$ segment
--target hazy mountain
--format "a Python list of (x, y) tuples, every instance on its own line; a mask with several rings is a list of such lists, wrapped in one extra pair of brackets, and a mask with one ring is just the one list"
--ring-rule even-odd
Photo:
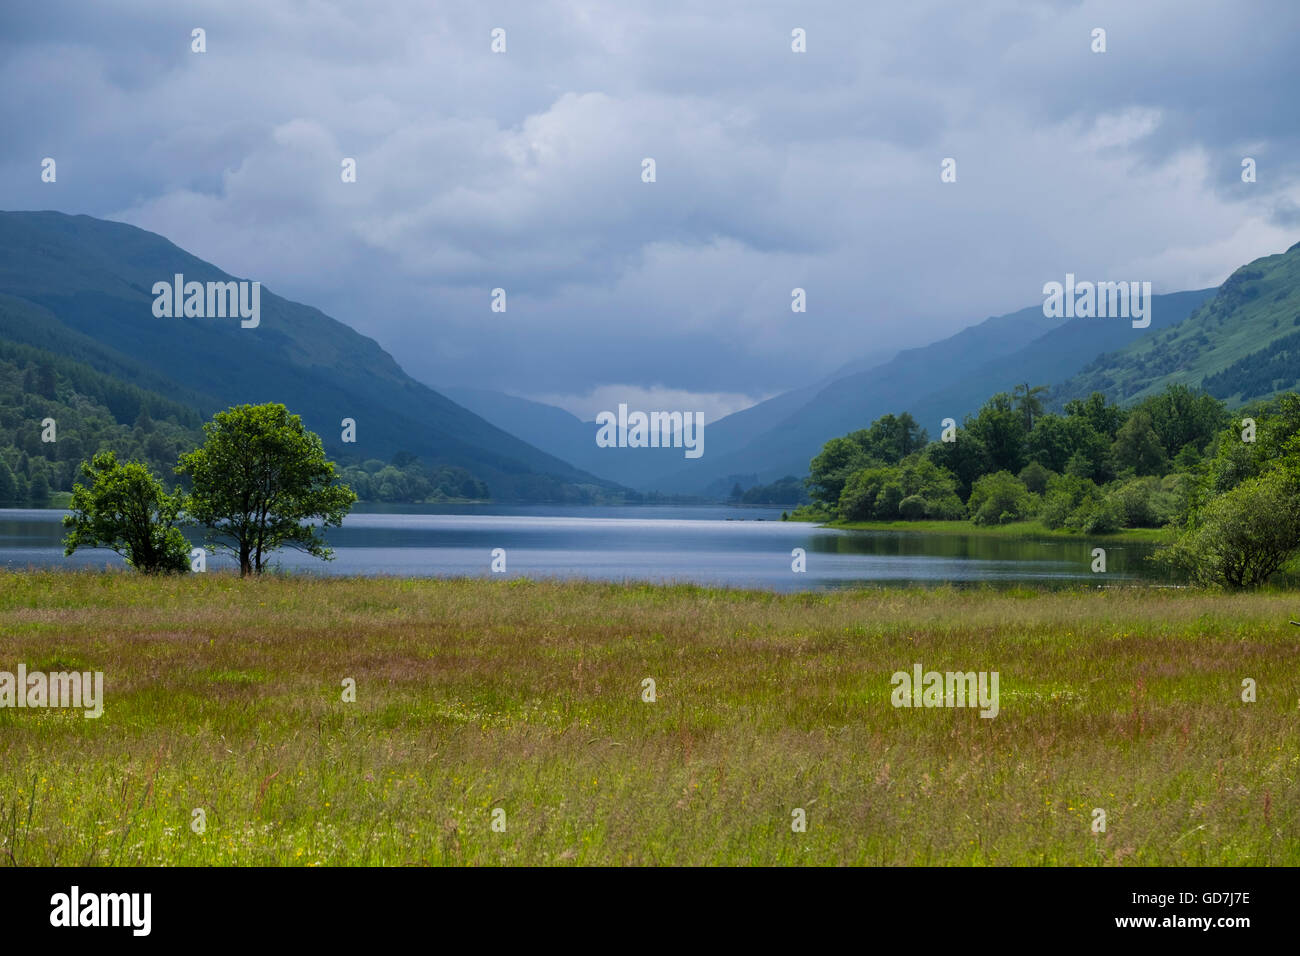
[[(720, 456), (741, 448), (755, 437), (772, 428), (810, 401), (827, 383), (822, 382), (780, 394), (706, 425), (705, 455), (699, 460), (685, 460), (682, 449), (628, 448), (602, 448), (594, 444), (598, 426), (593, 422), (584, 422), (564, 409), (495, 391), (456, 387), (443, 389), (450, 398), (500, 428), (590, 473), (641, 490), (653, 490), (680, 470), (689, 473), (711, 456)], [(738, 479), (747, 486), (757, 480), (751, 475), (726, 475), (723, 497)], [(723, 478), (715, 478), (710, 486), (693, 489), (692, 493), (710, 495)]]
[(817, 391), (776, 425), (752, 436), (741, 448), (702, 459), (702, 468), (685, 468), (657, 481), (657, 489), (669, 492), (694, 492), (728, 475), (756, 474), (758, 482), (771, 482), (787, 474), (805, 475), (809, 461), (828, 439), (864, 427), (883, 414), (910, 411), (934, 438), (945, 416), (960, 421), (997, 391), (1009, 390), (1019, 383), (1052, 384), (1079, 371), (1100, 353), (1150, 336), (1183, 319), (1215, 290), (1202, 291), (1153, 296), (1151, 327), (1137, 330), (1125, 319), (1069, 319), (1044, 317), (1042, 304), (988, 319), (931, 345), (905, 350), (885, 364), (835, 380)]
[[(407, 375), (377, 343), (312, 307), (285, 300), (262, 287), (260, 327), (242, 329), (238, 318), (156, 318), (153, 313), (153, 285), (181, 273), (187, 282), (230, 281), (232, 277), (156, 235), (125, 224), (52, 212), (0, 212), (0, 337), (64, 353), (102, 372), (193, 405), (205, 415), (233, 403), (281, 401), (321, 435), (331, 454), (341, 460), (386, 459), (403, 450), (431, 465), (460, 465), (487, 483), (494, 497), (536, 499), (574, 496), (580, 486), (610, 489), (610, 485), (516, 438)], [(342, 444), (340, 423), (345, 417), (356, 420), (357, 443)]]

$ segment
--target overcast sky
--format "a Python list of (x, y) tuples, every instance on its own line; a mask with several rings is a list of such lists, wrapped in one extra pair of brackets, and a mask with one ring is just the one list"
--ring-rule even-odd
[[(1043, 282), (1064, 277), (1151, 281), (1157, 293), (1216, 284), (1249, 259), (1280, 251), (1300, 239), (1299, 2), (1283, 0), (789, 2), (670, 0), (463, 2), (219, 0), (199, 3), (5, 3), (0, 11), (0, 208), (81, 212), (149, 228), (229, 272), (326, 311), (380, 341), (408, 371), (432, 385), (491, 388), (561, 404), (587, 417), (621, 399), (649, 407), (704, 409), (708, 418), (817, 379), (852, 359), (883, 348), (923, 344), (986, 317), (1041, 302)], [(807, 314), (790, 312), (791, 288), (807, 289)], [(44, 156), (57, 159), (58, 183), (39, 182)], [(342, 158), (357, 159), (357, 183), (340, 182)], [(1258, 182), (1241, 182), (1241, 159), (1257, 159)], [(943, 158), (957, 160), (957, 182), (939, 181)], [(506, 289), (507, 312), (489, 311), (494, 287)], [(192, 28), (205, 28), (207, 53), (191, 52)], [(806, 30), (807, 53), (791, 52), (793, 29)], [(492, 29), (505, 29), (506, 53), (492, 53)], [(643, 158), (655, 159), (657, 182), (642, 183)], [(1107, 53), (1091, 52), (1096, 27), (1106, 29)]]

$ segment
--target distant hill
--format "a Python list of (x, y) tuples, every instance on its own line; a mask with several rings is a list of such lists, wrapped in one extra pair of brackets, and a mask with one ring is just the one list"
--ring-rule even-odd
[(1300, 263), (1300, 242), (1282, 253), (1260, 258), (1236, 270), (1214, 295), (1181, 324), (1098, 357), (1053, 391), (1054, 403), (1100, 391), (1119, 403), (1138, 400), (1175, 383), (1203, 387), (1211, 394), (1235, 405), (1300, 386)]
[[(809, 461), (828, 439), (864, 427), (883, 414), (910, 411), (934, 438), (944, 416), (958, 420), (976, 409), (991, 395), (1025, 381), (1035, 385), (1058, 382), (1080, 370), (1101, 352), (1112, 350), (1182, 320), (1215, 290), (1153, 296), (1151, 327), (1137, 330), (1127, 320), (1045, 318), (1041, 304), (985, 320), (932, 345), (905, 350), (883, 365), (839, 378), (807, 395), (779, 423), (749, 436), (742, 447), (703, 458), (704, 468), (678, 469), (673, 475), (656, 478), (657, 490), (682, 493), (717, 486), (728, 475), (750, 475), (756, 483), (772, 482), (788, 474), (806, 475)], [(721, 431), (729, 421), (724, 418), (715, 429)]]
[[(155, 318), (152, 285), (182, 272), (186, 281), (228, 281), (234, 278), (155, 234), (124, 224), (54, 212), (0, 212), (0, 339), (31, 345), (74, 358), (108, 376), (169, 396), (206, 416), (233, 403), (282, 401), (322, 437), (330, 454), (340, 461), (386, 460), (403, 451), (432, 466), (460, 466), (487, 483), (493, 498), (530, 500), (579, 499), (587, 495), (617, 494), (620, 489), (518, 439), (407, 375), (377, 343), (317, 309), (281, 298), (262, 286), (260, 327), (244, 330), (237, 319)], [(357, 421), (357, 443), (342, 444), (340, 422), (347, 417)]]
[[(706, 425), (705, 457), (687, 462), (680, 448), (603, 448), (596, 445), (597, 424), (585, 422), (563, 409), (495, 391), (453, 387), (443, 390), (450, 398), (502, 429), (583, 470), (632, 488), (654, 491), (663, 478), (683, 469), (690, 474), (699, 463), (738, 449), (803, 406), (821, 389), (822, 383), (783, 393)], [(747, 486), (756, 483), (755, 475), (718, 477), (711, 486), (694, 491), (711, 497), (726, 497), (738, 476)]]

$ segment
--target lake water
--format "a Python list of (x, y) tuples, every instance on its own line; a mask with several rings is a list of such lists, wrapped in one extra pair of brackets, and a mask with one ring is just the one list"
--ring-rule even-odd
[[(289, 550), (275, 559), (283, 569), (321, 574), (419, 576), (489, 576), (492, 549), (505, 549), (508, 577), (546, 577), (685, 582), (790, 591), (852, 587), (873, 584), (1025, 584), (1068, 586), (1161, 581), (1143, 560), (1155, 549), (1147, 544), (1107, 544), (1107, 574), (1091, 573), (1093, 542), (1085, 539), (1025, 539), (956, 534), (844, 531), (779, 520), (781, 509), (698, 506), (553, 506), (449, 505), (432, 514), (429, 506), (356, 511), (328, 535), (337, 559), (326, 563)], [(0, 510), (0, 566), (74, 568), (122, 566), (123, 560), (109, 550), (85, 551), (64, 558), (60, 510)], [(793, 573), (791, 552), (798, 547), (807, 551), (807, 572)], [(209, 556), (209, 569), (238, 566), (232, 558)]]

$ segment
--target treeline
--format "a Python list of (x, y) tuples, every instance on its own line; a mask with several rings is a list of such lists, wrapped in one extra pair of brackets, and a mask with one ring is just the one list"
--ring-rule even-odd
[(1157, 557), (1198, 583), (1243, 587), (1262, 585), (1300, 551), (1300, 395), (1291, 391), (1231, 412), (1214, 396), (1177, 384), (1126, 409), (1108, 402), (1101, 393), (1067, 403), (1061, 413), (1044, 413), (1040, 396), (1047, 389), (1024, 384), (1010, 393), (998, 393), (959, 427), (953, 423), (933, 442), (909, 414), (883, 416), (866, 428), (828, 442), (812, 462), (806, 482), (814, 503), (797, 510), (792, 517), (850, 521), (969, 520), (977, 524), (999, 524), (1035, 518), (1048, 528), (1095, 534), (1130, 528), (1179, 528), (1180, 537)]
[(483, 500), (489, 497), (488, 486), (465, 469), (457, 466), (426, 467), (409, 453), (398, 453), (389, 464), (379, 460), (368, 460), (359, 465), (346, 466), (339, 470), (340, 480), (354, 490), (360, 500), (390, 503), (421, 503), (454, 500)]
[(1044, 413), (1042, 397), (1047, 387), (1023, 385), (990, 398), (980, 410), (932, 441), (910, 414), (883, 416), (867, 428), (828, 442), (811, 464), (807, 485), (814, 503), (796, 516), (834, 517), (844, 521), (968, 519), (978, 524), (998, 524), (1038, 517), (1047, 528), (1102, 533), (1133, 527), (1157, 527), (1187, 520), (1195, 495), (1192, 481), (1207, 456), (1213, 456), (1229, 415), (1220, 400), (1183, 386), (1174, 386), (1127, 409), (1114, 405), (1099, 393), (1066, 404), (1062, 413)]
[(810, 503), (811, 500), (803, 481), (796, 476), (790, 475), (766, 485), (756, 485), (744, 490), (739, 483), (734, 483), (728, 499), (729, 504), (759, 505), (796, 505)]
[[(115, 379), (83, 364), (31, 346), (0, 340), (0, 507), (47, 506), (54, 492), (70, 492), (81, 475), (81, 464), (110, 449), (122, 460), (141, 463), (171, 491), (185, 483), (174, 471), (178, 457), (202, 445), (201, 414), (191, 407)], [(425, 466), (409, 453), (397, 453), (391, 462), (368, 460), (342, 469), (342, 478), (366, 501), (416, 503), (489, 498), (490, 488), (464, 468), (455, 466)], [(42, 423), (53, 420), (52, 428)]]
[[(82, 462), (104, 448), (114, 448), (124, 456), (146, 463), (156, 473), (174, 478), (171, 471), (178, 455), (200, 444), (200, 416), (193, 409), (137, 387), (121, 383), (82, 364), (27, 346), (0, 340), (0, 507), (44, 506), (53, 491), (70, 492)], [(52, 427), (42, 423), (53, 419)]]

